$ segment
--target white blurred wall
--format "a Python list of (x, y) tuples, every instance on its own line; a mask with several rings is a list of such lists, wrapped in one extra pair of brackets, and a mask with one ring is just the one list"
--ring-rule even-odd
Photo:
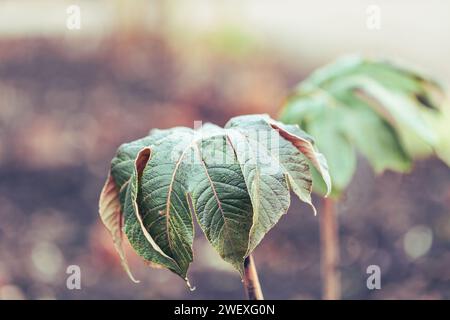
[[(262, 43), (278, 52), (283, 57), (310, 69), (329, 61), (338, 55), (356, 52), (374, 56), (387, 56), (411, 61), (425, 68), (445, 80), (450, 78), (450, 1), (446, 0), (317, 0), (313, 1), (301, 0), (172, 0), (159, 1), (129, 0), (68, 1), (64, 0), (32, 0), (12, 1), (0, 1), (0, 38), (13, 37), (53, 36), (76, 37), (95, 37), (114, 32), (132, 23), (141, 29), (154, 31), (163, 26), (179, 37), (190, 34), (197, 35), (215, 30), (224, 26), (232, 26), (252, 35)], [(69, 31), (64, 24), (67, 17), (66, 8), (71, 4), (79, 4), (82, 14), (82, 29), (77, 31)], [(367, 9), (371, 5), (376, 5), (380, 10), (380, 29), (371, 30), (366, 25), (368, 17)]]

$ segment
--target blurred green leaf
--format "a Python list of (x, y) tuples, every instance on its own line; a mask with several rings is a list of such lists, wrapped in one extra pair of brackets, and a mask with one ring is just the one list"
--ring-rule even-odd
[[(378, 173), (388, 169), (400, 172), (404, 172), (410, 169), (413, 159), (430, 155), (434, 152), (449, 164), (450, 148), (448, 122), (448, 108), (445, 109), (442, 102), (444, 93), (440, 85), (412, 67), (383, 60), (372, 60), (351, 56), (339, 60), (314, 72), (311, 76), (299, 84), (295, 92), (288, 99), (282, 111), (280, 119), (285, 122), (298, 124), (306, 131), (314, 136), (318, 147), (328, 160), (333, 186), (332, 195), (338, 197), (352, 179), (356, 166), (356, 151), (366, 157), (374, 169)], [(324, 192), (319, 181), (314, 189), (320, 193)]]

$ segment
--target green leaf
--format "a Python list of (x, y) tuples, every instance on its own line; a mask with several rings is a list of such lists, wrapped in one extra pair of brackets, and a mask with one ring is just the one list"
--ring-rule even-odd
[(234, 151), (228, 141), (223, 129), (221, 134), (202, 141), (195, 147), (195, 152), (200, 164), (193, 167), (191, 195), (195, 212), (199, 223), (207, 238), (225, 261), (229, 262), (242, 273), (243, 262), (248, 246), (250, 229), (252, 225), (253, 211), (250, 199), (240, 165), (234, 155)]
[[(192, 247), (194, 235), (193, 216), (197, 218), (199, 224), (209, 241), (224, 260), (230, 263), (242, 274), (244, 260), (256, 247), (267, 233), (288, 210), (291, 190), (302, 200), (312, 205), (310, 195), (312, 187), (310, 164), (320, 173), (323, 183), (331, 189), (326, 160), (314, 147), (312, 139), (296, 126), (286, 126), (265, 115), (234, 117), (223, 129), (209, 123), (196, 130), (180, 127), (167, 130), (151, 131), (147, 137), (121, 146), (112, 162), (110, 175), (100, 201), (100, 216), (111, 233), (125, 269), (129, 272), (120, 242), (123, 231), (138, 255), (142, 257), (149, 265), (168, 269), (185, 279), (189, 266), (193, 259)], [(116, 202), (109, 202), (112, 195)]]
[[(394, 63), (383, 60), (370, 60), (351, 55), (314, 72), (310, 77), (298, 85), (297, 89), (287, 102), (281, 113), (281, 121), (298, 124), (307, 132), (314, 136), (318, 147), (328, 160), (333, 187), (332, 196), (338, 197), (350, 182), (356, 167), (356, 152), (366, 157), (376, 172), (379, 173), (387, 169), (404, 172), (410, 169), (413, 158), (427, 156), (436, 151), (441, 158), (448, 160), (446, 149), (445, 130), (436, 130), (443, 127), (442, 123), (446, 113), (442, 106), (443, 90), (439, 84), (414, 68), (400, 63)], [(323, 193), (323, 185), (319, 182), (314, 184), (316, 192)]]
[(235, 151), (242, 168), (246, 185), (250, 195), (254, 211), (253, 224), (250, 234), (248, 254), (257, 246), (264, 236), (278, 221), (287, 211), (290, 203), (289, 191), (291, 186), (296, 195), (303, 201), (311, 204), (310, 196), (312, 184), (307, 158), (313, 164), (322, 175), (324, 181), (329, 189), (331, 188), (327, 165), (324, 157), (314, 149), (311, 139), (297, 126), (286, 126), (267, 117), (255, 116), (242, 116), (231, 120), (226, 125), (229, 140)]
[(165, 267), (186, 278), (186, 272), (181, 263), (164, 252), (161, 246), (166, 242), (160, 241), (156, 242), (156, 234), (150, 229), (149, 225), (144, 223), (148, 212), (142, 213), (143, 209), (142, 205), (143, 201), (141, 198), (139, 187), (141, 184), (143, 169), (148, 163), (151, 153), (151, 149), (147, 147), (140, 150), (134, 163), (134, 170), (131, 176), (130, 182), (126, 190), (126, 194), (124, 204), (125, 219), (124, 230), (129, 240), (136, 252), (155, 267)]
[(349, 96), (344, 100), (347, 104), (352, 106), (352, 111), (345, 114), (342, 125), (346, 135), (351, 140), (348, 142), (355, 146), (362, 155), (364, 155), (371, 164), (376, 173), (380, 173), (387, 169), (402, 172), (409, 170), (411, 166), (411, 162), (409, 157), (402, 147), (393, 127), (379, 116), (368, 106), (362, 101), (352, 96)]

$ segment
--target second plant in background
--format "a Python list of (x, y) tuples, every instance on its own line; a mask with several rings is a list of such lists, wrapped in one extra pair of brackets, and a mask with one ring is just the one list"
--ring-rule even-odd
[[(324, 200), (323, 211), (320, 216), (323, 288), (323, 294), (325, 299), (339, 299), (341, 295), (339, 268), (339, 247), (338, 226), (335, 209), (335, 201), (339, 200), (351, 180), (356, 168), (358, 153), (366, 158), (377, 174), (387, 169), (403, 173), (411, 169), (413, 160), (435, 154), (450, 165), (450, 108), (445, 102), (444, 89), (434, 80), (407, 65), (381, 60), (371, 60), (352, 56), (343, 58), (315, 72), (298, 86), (283, 108), (280, 118), (282, 122), (299, 124), (301, 128), (314, 137), (318, 147), (328, 160), (330, 174), (333, 186), (330, 197)], [(320, 194), (324, 193), (323, 184), (313, 171), (314, 189)]]

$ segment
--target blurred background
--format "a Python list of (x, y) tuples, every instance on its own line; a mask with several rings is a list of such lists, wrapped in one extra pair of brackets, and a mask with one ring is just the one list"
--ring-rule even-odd
[[(83, 0), (0, 1), (0, 299), (116, 299), (120, 298), (153, 299), (242, 299), (244, 294), (238, 273), (220, 259), (199, 231), (194, 245), (195, 255), (189, 279), (198, 288), (191, 293), (179, 278), (168, 271), (150, 269), (137, 257), (131, 259), (131, 267), (141, 284), (133, 284), (123, 272), (109, 236), (98, 218), (98, 197), (116, 149), (121, 143), (139, 138), (153, 128), (165, 128), (177, 125), (193, 126), (194, 119), (223, 125), (232, 116), (250, 113), (268, 113), (275, 117), (289, 91), (314, 69), (344, 54), (356, 53), (400, 59), (417, 65), (447, 84), (450, 79), (450, 2), (442, 0), (421, 1), (403, 0), (282, 1), (274, 0), (190, 0)], [(450, 299), (450, 170), (436, 158), (416, 163), (411, 175), (401, 175), (388, 172), (376, 178), (362, 159), (357, 173), (339, 208), (342, 265), (343, 299)], [(294, 201), (289, 211), (256, 250), (255, 257), (266, 299), (319, 299), (321, 295), (318, 219), (308, 207)], [(68, 290), (66, 286), (66, 267), (77, 264), (81, 269), (81, 290)], [(366, 268), (373, 263), (381, 267), (381, 290), (368, 291)], [(379, 27), (369, 23), (374, 11), (379, 13)], [(73, 24), (76, 7), (80, 9), (80, 28)], [(320, 213), (320, 198), (315, 200)]]

